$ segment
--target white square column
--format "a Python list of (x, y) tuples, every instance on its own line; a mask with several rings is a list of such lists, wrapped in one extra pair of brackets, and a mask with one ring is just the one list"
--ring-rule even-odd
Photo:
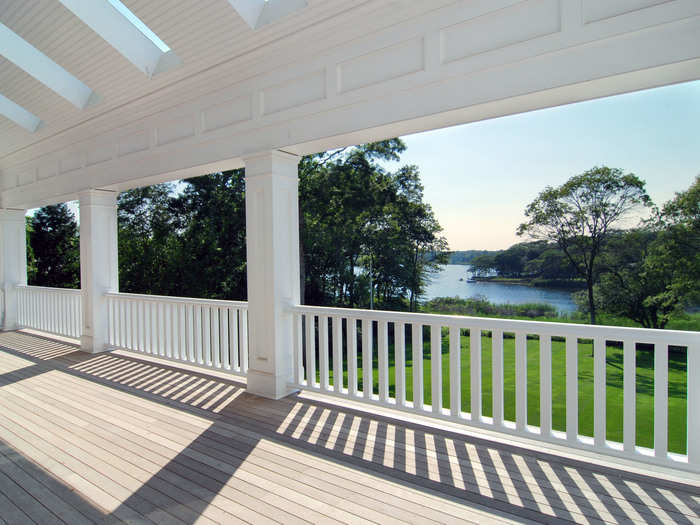
[(18, 326), (18, 299), (17, 286), (26, 285), (27, 281), (26, 225), (25, 216), (25, 210), (7, 209), (0, 209), (0, 327), (4, 330), (16, 330)]
[(108, 302), (103, 294), (118, 291), (117, 201), (117, 192), (101, 190), (88, 190), (79, 194), (80, 216), (80, 261), (82, 300), (82, 324), (81, 349), (86, 352), (95, 353), (106, 350), (108, 331)]
[(294, 391), (288, 387), (293, 377), (293, 318), (287, 307), (300, 303), (298, 181), (298, 156), (278, 151), (273, 151), (245, 158), (246, 194), (247, 270), (249, 336), (249, 368), (247, 378), (247, 392), (278, 400)]

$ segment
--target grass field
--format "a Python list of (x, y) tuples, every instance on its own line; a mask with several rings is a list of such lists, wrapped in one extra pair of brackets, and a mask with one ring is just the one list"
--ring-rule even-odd
[[(669, 448), (671, 452), (686, 453), (686, 352), (682, 350), (669, 352), (669, 413), (668, 417), (669, 435)], [(636, 354), (637, 365), (636, 382), (636, 445), (653, 448), (654, 409), (653, 351), (638, 347)], [(608, 440), (622, 442), (623, 414), (623, 349), (609, 344), (606, 351), (606, 432)], [(593, 363), (592, 342), (578, 341), (578, 380), (579, 434), (593, 436)], [(564, 431), (566, 418), (565, 357), (565, 342), (552, 340), (552, 420), (554, 429)], [(528, 424), (539, 425), (539, 339), (527, 339), (527, 384)], [(515, 338), (504, 338), (504, 418), (511, 421), (515, 421)], [(492, 416), (491, 336), (482, 335), (482, 414)], [(461, 363), (462, 409), (468, 411), (470, 406), (470, 337), (468, 331), (462, 329), (461, 342)], [(449, 355), (447, 334), (443, 329), (442, 341), (443, 407), (449, 408)], [(431, 361), (429, 335), (424, 333), (424, 403), (431, 404)], [(410, 333), (406, 333), (406, 398), (413, 401), (413, 371)], [(390, 396), (394, 397), (395, 385), (394, 350), (390, 336), (389, 355), (389, 374)], [(373, 353), (374, 393), (378, 392), (377, 351), (375, 338)], [(358, 347), (358, 389), (362, 391), (362, 370), (361, 349)], [(344, 386), (347, 387), (347, 367), (344, 361)], [(333, 384), (332, 361), (330, 367), (330, 380)]]

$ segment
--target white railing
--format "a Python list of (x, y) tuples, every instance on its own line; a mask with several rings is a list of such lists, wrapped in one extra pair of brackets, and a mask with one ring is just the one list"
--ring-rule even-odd
[[(295, 318), (295, 387), (328, 394), (558, 444), (615, 455), (645, 462), (700, 471), (700, 333), (688, 332), (391, 312), (299, 306), (292, 308)], [(669, 354), (673, 356), (673, 379), (669, 382)], [(669, 386), (674, 396), (669, 419)], [(669, 446), (669, 422), (673, 427)]]
[(18, 323), (20, 327), (34, 329), (49, 333), (72, 338), (80, 338), (82, 321), (81, 290), (33, 286), (17, 286), (18, 312)]
[(245, 375), (248, 368), (247, 302), (241, 302), (120, 293), (108, 293), (109, 325), (108, 342), (111, 346), (204, 367), (229, 371), (234, 374)]

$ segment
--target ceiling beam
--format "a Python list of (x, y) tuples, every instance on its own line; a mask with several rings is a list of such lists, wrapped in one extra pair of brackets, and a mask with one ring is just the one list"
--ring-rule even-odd
[(263, 26), (274, 22), (283, 17), (304, 8), (308, 5), (306, 0), (229, 0), (229, 2), (249, 26), (254, 30), (258, 29)]
[[(119, 10), (108, 0), (59, 0), (63, 5), (135, 66), (150, 78), (157, 74), (174, 68), (181, 64), (180, 59), (144, 24), (120, 2), (114, 2), (121, 9)], [(149, 32), (161, 46), (157, 44), (143, 32)], [(141, 25), (144, 29), (138, 29), (137, 24)]]
[(17, 66), (80, 109), (84, 108), (98, 101), (99, 97), (86, 85), (7, 27), (0, 22), (0, 53)]
[(0, 114), (11, 120), (31, 133), (35, 132), (41, 124), (41, 120), (36, 116), (21, 106), (1, 94), (0, 95)]

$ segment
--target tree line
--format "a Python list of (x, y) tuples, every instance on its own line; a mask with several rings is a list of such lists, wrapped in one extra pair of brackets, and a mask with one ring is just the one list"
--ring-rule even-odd
[[(598, 311), (628, 318), (648, 328), (663, 328), (674, 314), (700, 300), (700, 175), (688, 190), (676, 194), (675, 198), (660, 207), (654, 205), (646, 192), (644, 182), (633, 174), (604, 166), (594, 168), (571, 178), (560, 187), (546, 187), (525, 209), (526, 221), (518, 227), (518, 234), (530, 237), (533, 241), (516, 244), (495, 254), (485, 254), (475, 257), (471, 264), (477, 274), (532, 278), (536, 282), (554, 284), (579, 283), (585, 291), (574, 294), (579, 310), (589, 316), (591, 324), (596, 324)], [(624, 221), (640, 209), (645, 207), (651, 211), (649, 218), (632, 228), (621, 228)]]
[[(406, 146), (399, 138), (305, 157), (299, 165), (300, 243), (301, 290), (304, 303), (317, 305), (415, 310), (429, 276), (445, 258), (446, 242), (431, 207), (423, 201), (423, 190), (417, 166), (403, 166), (392, 172), (382, 166), (388, 161), (398, 161)], [(240, 169), (126, 191), (118, 196), (119, 289), (124, 292), (239, 300), (247, 299), (244, 170)], [(28, 219), (28, 278), (30, 283), (41, 286), (80, 287), (78, 222), (65, 204), (43, 207)], [(438, 257), (425, 257), (429, 253), (439, 253)]]

